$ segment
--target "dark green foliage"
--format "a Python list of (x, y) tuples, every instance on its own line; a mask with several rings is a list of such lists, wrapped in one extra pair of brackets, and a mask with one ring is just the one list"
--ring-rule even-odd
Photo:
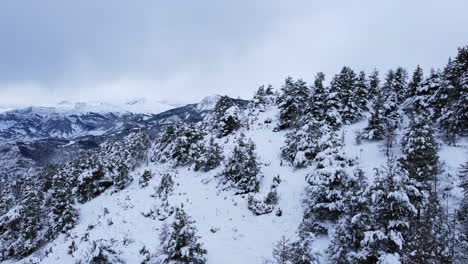
[(145, 170), (139, 180), (139, 186), (142, 188), (144, 188), (148, 186), (148, 182), (153, 178), (153, 175), (151, 171), (147, 170)]
[(369, 77), (369, 86), (368, 84), (369, 97), (370, 99), (374, 97), (378, 92), (380, 89), (380, 85), (379, 72), (375, 69), (371, 74)]
[(306, 242), (302, 240), (295, 241), (291, 241), (283, 236), (278, 242), (274, 245), (272, 254), (273, 258), (265, 263), (270, 264), (313, 264), (318, 263), (315, 255), (310, 252), (310, 242)]
[(279, 122), (277, 129), (280, 130), (284, 129), (293, 128), (296, 124), (303, 113), (310, 96), (310, 90), (302, 79), (299, 79), (295, 81), (290, 77), (287, 77), (285, 83), (281, 89), (282, 93), (277, 100), (278, 106), (280, 110)]
[(362, 245), (367, 254), (367, 260), (375, 261), (383, 257), (390, 255), (395, 255), (403, 256), (408, 240), (408, 232), (410, 228), (410, 221), (416, 215), (417, 211), (410, 198), (418, 195), (418, 190), (415, 186), (414, 182), (409, 178), (407, 173), (397, 163), (394, 158), (389, 158), (386, 166), (381, 169), (376, 169), (375, 181), (371, 189), (372, 197), (370, 209), (372, 217), (370, 230), (364, 233), (364, 238)]
[(120, 257), (120, 252), (116, 251), (113, 247), (114, 240), (108, 241), (101, 239), (99, 240), (94, 240), (90, 249), (87, 255), (84, 260), (78, 261), (78, 264), (84, 263), (95, 264), (114, 264), (125, 263)]
[(196, 160), (199, 156), (202, 148), (201, 144), (204, 134), (198, 125), (193, 123), (189, 124), (177, 123), (169, 126), (161, 133), (154, 147), (155, 154), (153, 159), (162, 162), (172, 162), (176, 166), (181, 166), (190, 164)]
[(439, 108), (442, 106), (442, 108), (435, 111), (440, 111), (440, 117), (438, 117), (438, 122), (445, 134), (447, 139), (453, 142), (458, 137), (468, 135), (468, 46), (459, 48), (458, 53), (454, 60), (450, 60), (446, 67), (444, 69), (444, 77), (445, 81), (437, 93), (435, 101)]
[(161, 242), (161, 255), (157, 257), (161, 264), (178, 263), (183, 263), (202, 264), (206, 263), (206, 258), (207, 250), (203, 248), (203, 244), (199, 241), (200, 237), (196, 235), (197, 229), (193, 220), (180, 208), (178, 208), (175, 213), (174, 220), (170, 227), (163, 231), (160, 236)]
[(120, 190), (124, 189), (127, 185), (131, 183), (133, 179), (129, 174), (129, 168), (124, 163), (117, 168), (116, 176), (113, 178), (114, 184), (115, 187)]
[(213, 169), (219, 166), (224, 158), (223, 154), (223, 150), (221, 146), (217, 143), (215, 142), (214, 138), (210, 138), (210, 139), (202, 148), (202, 150), (200, 154), (197, 158), (195, 162), (195, 169), (196, 171), (200, 170), (205, 171), (205, 172)]
[(390, 85), (391, 89), (396, 93), (396, 100), (398, 104), (400, 104), (404, 102), (407, 96), (407, 90), (408, 82), (407, 84), (408, 75), (407, 71), (403, 68), (399, 67), (395, 70), (392, 82)]
[(404, 136), (401, 143), (404, 156), (400, 160), (401, 165), (408, 173), (410, 178), (414, 179), (418, 184), (419, 190), (428, 192), (432, 188), (432, 184), (435, 180), (439, 172), (438, 147), (434, 137), (434, 132), (427, 119), (422, 116), (411, 122), (410, 127)]
[(348, 199), (347, 194), (348, 189), (354, 184), (354, 176), (349, 172), (352, 172), (351, 167), (355, 165), (354, 160), (349, 159), (344, 155), (343, 147), (336, 134), (330, 133), (326, 141), (329, 145), (315, 157), (317, 165), (314, 171), (305, 177), (309, 185), (306, 190), (306, 197), (304, 201), (305, 210), (304, 221), (309, 223), (315, 227), (315, 231), (322, 232), (326, 229), (327, 222), (337, 220), (345, 213), (347, 206), (346, 204)]
[(258, 88), (252, 100), (254, 107), (261, 109), (259, 110), (264, 110), (265, 106), (272, 105), (275, 101), (275, 93), (274, 93), (272, 85), (268, 85), (265, 89), (265, 86), (263, 85)]
[(160, 198), (164, 200), (166, 200), (168, 196), (172, 193), (174, 186), (174, 182), (172, 178), (171, 174), (167, 173), (162, 175), (161, 180), (159, 185), (156, 189), (156, 195)]
[(306, 114), (314, 119), (319, 120), (324, 120), (326, 115), (325, 103), (329, 92), (327, 87), (325, 87), (323, 83), (325, 79), (325, 75), (321, 72), (316, 74), (313, 87), (313, 91), (309, 105), (310, 110), (308, 108)]
[(217, 135), (219, 138), (224, 137), (235, 132), (241, 127), (241, 123), (240, 110), (238, 105), (230, 98), (226, 96), (222, 96), (216, 104), (215, 109), (214, 107), (212, 118), (208, 120), (211, 126), (217, 131)]
[[(347, 67), (343, 67), (340, 73), (336, 75), (331, 82), (330, 87), (330, 92), (327, 99), (330, 101), (332, 97), (337, 101), (332, 103), (329, 102), (328, 104), (336, 105), (337, 110), (338, 110), (341, 117), (343, 123), (349, 124), (359, 119), (361, 115), (363, 105), (362, 101), (365, 101), (364, 93), (365, 92), (361, 90), (366, 88), (364, 87), (357, 87), (358, 80), (356, 74), (351, 68)], [(326, 108), (326, 112), (330, 110), (329, 108)], [(365, 82), (365, 75), (364, 80), (363, 85)]]
[(257, 192), (258, 190), (261, 177), (260, 166), (255, 150), (255, 145), (252, 140), (246, 140), (245, 135), (241, 134), (236, 143), (231, 155), (226, 162), (224, 169), (218, 177), (220, 177), (222, 182), (229, 184), (241, 193)]
[[(352, 95), (352, 101), (357, 105), (358, 109), (361, 113), (368, 110), (367, 105), (368, 101), (371, 97), (370, 96), (368, 80), (367, 81), (366, 75), (364, 71), (361, 71), (358, 76), (357, 78), (355, 90), (353, 94)], [(362, 116), (357, 116), (358, 119)]]
[(99, 165), (91, 165), (93, 166), (97, 166), (96, 168), (90, 167), (80, 175), (76, 189), (75, 194), (79, 203), (84, 203), (96, 197), (110, 187), (113, 183), (112, 179), (107, 176), (104, 171), (103, 167)]
[(285, 146), (281, 148), (283, 158), (288, 161), (294, 166), (299, 168), (301, 167), (305, 167), (310, 164), (318, 153), (322, 150), (321, 141), (322, 137), (326, 136), (330, 132), (330, 128), (323, 122), (316, 121), (312, 119), (308, 122), (304, 122), (304, 125), (301, 126), (286, 134)]

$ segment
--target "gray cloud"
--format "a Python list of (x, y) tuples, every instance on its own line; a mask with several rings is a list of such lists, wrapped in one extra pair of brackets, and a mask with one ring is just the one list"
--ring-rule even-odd
[(262, 83), (272, 83), (278, 87), (287, 74), (311, 81), (316, 71), (324, 71), (329, 77), (344, 65), (359, 69), (370, 70), (376, 67), (382, 70), (401, 65), (411, 69), (420, 63), (427, 71), (432, 66), (442, 66), (450, 55), (455, 54), (457, 46), (468, 44), (468, 17), (464, 12), (468, 7), (464, 0), (440, 1), (253, 1), (160, 1), (88, 0), (71, 2), (56, 0), (38, 1), (1, 1), (0, 6), (0, 75), (0, 104), (16, 103), (35, 104), (51, 103), (62, 99), (119, 101), (135, 97), (146, 97), (182, 103), (195, 101), (208, 94), (216, 93), (247, 97)]

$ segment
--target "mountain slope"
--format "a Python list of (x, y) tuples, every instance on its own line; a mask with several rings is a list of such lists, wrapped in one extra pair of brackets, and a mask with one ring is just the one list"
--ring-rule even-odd
[[(234, 195), (234, 190), (223, 190), (215, 176), (222, 170), (222, 166), (207, 173), (193, 171), (193, 166), (175, 168), (169, 163), (164, 164), (148, 162), (130, 173), (134, 180), (126, 189), (117, 192), (111, 188), (98, 197), (79, 206), (80, 220), (67, 236), (62, 235), (28, 258), (41, 263), (73, 263), (89, 255), (93, 241), (107, 241), (125, 263), (141, 263), (145, 256), (140, 253), (143, 248), (152, 254), (157, 251), (159, 243), (158, 237), (164, 222), (169, 222), (171, 218), (162, 221), (143, 216), (155, 208), (161, 208), (161, 199), (153, 196), (163, 174), (170, 173), (175, 181), (174, 190), (167, 200), (170, 206), (182, 206), (196, 222), (201, 240), (208, 251), (207, 263), (260, 263), (271, 257), (272, 247), (283, 235), (295, 240), (297, 228), (302, 221), (303, 211), (301, 204), (306, 183), (305, 176), (312, 168), (294, 169), (281, 159), (281, 151), (287, 131), (272, 132), (277, 123), (278, 110), (275, 106), (271, 106), (257, 116), (249, 118), (249, 129), (243, 128), (235, 134), (216, 141), (224, 145), (224, 155), (228, 156), (233, 147), (235, 139), (242, 132), (256, 143), (263, 176), (257, 196), (266, 196), (275, 175), (280, 175), (281, 181), (277, 189), (279, 197), (278, 208), (282, 209), (282, 216), (277, 216), (273, 213), (258, 216), (248, 210), (247, 195)], [(371, 177), (373, 168), (383, 165), (386, 159), (380, 142), (365, 142), (358, 145), (354, 139), (355, 131), (360, 130), (367, 122), (363, 121), (342, 128), (347, 156), (359, 158), (361, 168)], [(443, 145), (440, 153), (442, 161), (446, 162), (445, 170), (454, 174), (466, 155), (467, 142), (463, 141), (458, 147)], [(328, 237), (317, 237), (313, 247), (326, 260), (324, 252), (329, 242)], [(152, 170), (154, 177), (146, 188), (139, 187), (138, 181), (145, 170)], [(462, 193), (457, 188), (454, 192), (454, 201), (458, 201)], [(69, 254), (72, 243), (74, 250)]]

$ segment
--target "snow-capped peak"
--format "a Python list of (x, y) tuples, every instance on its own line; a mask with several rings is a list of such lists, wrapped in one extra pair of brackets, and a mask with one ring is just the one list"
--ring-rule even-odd
[(201, 102), (197, 104), (197, 110), (202, 111), (206, 111), (213, 110), (217, 103), (221, 97), (221, 95), (212, 95), (204, 98)]

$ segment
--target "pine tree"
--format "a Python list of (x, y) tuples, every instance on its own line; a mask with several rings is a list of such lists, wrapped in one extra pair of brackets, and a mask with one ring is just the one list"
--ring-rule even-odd
[[(412, 77), (417, 80), (410, 83), (411, 90), (414, 89), (414, 93), (412, 92), (406, 103), (406, 111), (408, 115), (412, 118), (414, 118), (418, 115), (422, 115), (427, 116), (431, 118), (434, 123), (437, 119), (436, 116), (440, 116), (440, 112), (439, 107), (436, 107), (435, 99), (437, 91), (442, 85), (441, 73), (438, 71), (431, 70), (430, 74), (428, 78), (419, 83), (417, 81), (419, 77)], [(416, 71), (414, 75), (418, 76), (417, 73)]]
[(218, 101), (213, 111), (213, 115), (208, 119), (209, 124), (208, 125), (214, 127), (212, 128), (216, 131), (219, 138), (224, 137), (237, 131), (241, 126), (240, 108), (238, 106), (232, 99), (226, 96), (222, 96)]
[(277, 129), (280, 130), (284, 129), (293, 128), (303, 113), (304, 109), (306, 106), (310, 96), (310, 90), (302, 79), (295, 81), (289, 76), (285, 81), (285, 83), (281, 89), (282, 93), (277, 101), (280, 110), (279, 123)]
[(348, 199), (347, 210), (344, 216), (338, 223), (334, 231), (331, 236), (331, 242), (327, 250), (327, 253), (333, 263), (345, 264), (350, 263), (368, 263), (367, 260), (369, 258), (368, 253), (362, 246), (365, 232), (370, 231), (372, 215), (369, 210), (371, 201), (370, 196), (370, 192), (363, 171), (357, 168), (354, 173), (356, 179), (350, 187), (347, 195)]
[(355, 121), (361, 117), (360, 99), (359, 97), (363, 95), (357, 89), (357, 79), (356, 75), (353, 70), (348, 67), (343, 67), (340, 73), (335, 76), (332, 81), (330, 85), (330, 94), (336, 94), (334, 97), (339, 104), (337, 108), (340, 114), (343, 123), (349, 124)]
[(263, 85), (259, 87), (254, 96), (252, 102), (254, 106), (254, 107), (259, 108), (262, 112), (266, 106), (271, 105), (275, 102), (274, 94), (272, 85), (268, 85), (265, 89), (265, 86)]
[(369, 77), (369, 99), (372, 100), (378, 93), (380, 89), (380, 84), (379, 73), (375, 68), (374, 70)]
[(202, 148), (201, 145), (201, 141), (204, 137), (204, 133), (197, 124), (190, 123), (190, 124), (177, 123), (166, 128), (158, 139), (154, 147), (155, 153), (153, 160), (156, 160), (162, 162), (167, 162), (171, 161), (176, 166), (182, 166), (190, 164), (196, 160), (200, 154)]
[(242, 133), (240, 137), (239, 137), (231, 155), (227, 161), (224, 170), (217, 176), (221, 178), (223, 183), (230, 183), (231, 186), (239, 190), (240, 193), (257, 192), (259, 187), (260, 180), (262, 176), (260, 170), (260, 166), (257, 155), (255, 152), (255, 143), (249, 139), (246, 143), (245, 135)]
[(363, 138), (371, 140), (379, 140), (386, 139), (387, 147), (391, 147), (395, 136), (394, 133), (400, 123), (401, 116), (400, 118), (398, 99), (398, 87), (400, 86), (395, 84), (396, 75), (394, 71), (390, 70), (387, 74), (385, 83), (377, 95), (373, 103), (373, 106), (371, 110), (371, 116), (369, 120), (368, 126), (364, 129)]
[(307, 110), (306, 114), (310, 116), (316, 120), (324, 120), (326, 111), (325, 107), (325, 103), (328, 95), (328, 88), (325, 87), (323, 83), (325, 79), (325, 75), (321, 72), (318, 72), (315, 77), (313, 88), (313, 92), (311, 97), (311, 101)]
[(414, 179), (418, 183), (418, 187), (422, 193), (422, 191), (429, 192), (436, 177), (439, 172), (438, 146), (434, 137), (434, 132), (429, 123), (426, 117), (422, 116), (411, 121), (410, 127), (404, 136), (401, 143), (404, 156), (400, 160), (401, 165), (408, 173), (410, 178)]
[(358, 76), (357, 78), (355, 91), (352, 95), (352, 101), (356, 103), (360, 112), (361, 112), (360, 116), (358, 118), (362, 116), (362, 112), (369, 110), (368, 109), (367, 104), (369, 99), (371, 99), (369, 89), (369, 85), (364, 71), (361, 71)]
[(0, 255), (2, 260), (9, 258), (22, 258), (30, 254), (44, 243), (46, 236), (46, 228), (43, 215), (44, 195), (35, 185), (34, 187), (35, 182), (31, 178), (31, 182), (24, 187), (22, 198), (16, 206), (0, 218)]
[(64, 233), (73, 228), (78, 220), (78, 212), (74, 206), (74, 199), (71, 186), (68, 180), (66, 175), (63, 170), (58, 170), (53, 178), (52, 186), (50, 190), (50, 194), (51, 200), (49, 205), (51, 212), (50, 214), (51, 218), (51, 232), (50, 236), (54, 237), (60, 233)]
[(396, 94), (396, 100), (398, 104), (400, 104), (404, 102), (407, 96), (407, 81), (408, 75), (407, 71), (403, 68), (399, 67), (395, 70), (394, 74), (393, 83), (392, 81), (391, 87), (394, 91)]
[(343, 147), (335, 133), (330, 133), (326, 141), (328, 146), (316, 156), (315, 160), (317, 164), (316, 168), (313, 173), (306, 176), (306, 179), (309, 184), (306, 191), (306, 198), (304, 202), (306, 209), (304, 217), (306, 221), (313, 223), (317, 232), (324, 232), (328, 221), (334, 222), (342, 216), (346, 209), (346, 195), (347, 189), (353, 184), (352, 167), (356, 163), (352, 160), (348, 159), (344, 154)]
[(461, 168), (459, 175), (460, 179), (460, 186), (463, 190), (463, 198), (460, 205), (459, 211), (456, 217), (460, 224), (459, 228), (456, 230), (459, 230), (459, 235), (458, 242), (454, 247), (454, 256), (457, 263), (465, 263), (468, 259), (468, 161), (466, 161)]
[(444, 70), (444, 77), (446, 81), (439, 91), (439, 97), (442, 101), (443, 106), (441, 110), (441, 115), (438, 120), (439, 125), (445, 133), (447, 139), (452, 142), (459, 136), (468, 135), (468, 64), (468, 46), (459, 48), (458, 53), (454, 60), (450, 60)]
[(370, 230), (364, 233), (364, 239), (362, 243), (364, 250), (368, 252), (368, 256), (366, 260), (372, 263), (390, 258), (398, 260), (404, 255), (405, 247), (407, 243), (408, 231), (410, 227), (410, 222), (416, 213), (416, 207), (410, 202), (410, 197), (416, 196), (418, 191), (404, 170), (397, 163), (394, 158), (390, 157), (385, 168), (380, 169), (376, 169), (375, 181), (371, 189), (372, 194), (371, 201), (371, 205), (372, 225)]
[(223, 150), (221, 146), (213, 140), (215, 139), (211, 137), (208, 143), (203, 147), (203, 151), (202, 152), (195, 162), (195, 169), (196, 171), (200, 170), (205, 171), (205, 172), (213, 169), (219, 166), (224, 158), (223, 154)]
[(139, 186), (142, 188), (144, 188), (148, 186), (148, 182), (153, 178), (153, 175), (151, 171), (147, 170), (145, 170), (139, 180)]
[(283, 158), (288, 161), (294, 166), (299, 168), (301, 167), (305, 167), (311, 163), (315, 157), (321, 150), (321, 139), (331, 130), (324, 121), (318, 121), (312, 118), (309, 112), (302, 123), (303, 125), (286, 134), (285, 146), (281, 148)]
[(417, 66), (408, 85), (407, 96), (405, 97), (410, 98), (416, 96), (417, 92), (422, 84), (424, 80), (423, 72), (422, 68), (418, 65)]
[(81, 172), (77, 179), (77, 184), (75, 189), (75, 192), (78, 202), (84, 203), (96, 197), (103, 192), (108, 188), (113, 185), (113, 181), (105, 173), (104, 168), (100, 165), (85, 163), (84, 166), (89, 166), (87, 170), (83, 172)]
[(161, 236), (161, 247), (162, 255), (158, 257), (159, 263), (163, 264), (176, 263), (185, 263), (202, 264), (206, 263), (206, 258), (207, 250), (203, 248), (203, 244), (199, 241), (200, 237), (196, 235), (197, 229), (195, 226), (195, 222), (180, 208), (178, 208), (175, 213), (174, 220), (169, 230), (165, 234)]
[(333, 130), (338, 130), (341, 126), (343, 124), (343, 120), (340, 113), (341, 106), (340, 99), (338, 93), (333, 92), (329, 92), (327, 97), (325, 101), (324, 106), (326, 110), (325, 114), (325, 118), (324, 120), (327, 125)]
[(116, 175), (113, 179), (114, 183), (114, 186), (119, 190), (120, 190), (124, 189), (127, 185), (131, 183), (133, 179), (130, 175), (128, 166), (124, 164), (123, 164), (119, 166), (118, 166)]
[(297, 241), (291, 241), (283, 236), (275, 245), (273, 249), (273, 259), (266, 262), (266, 263), (271, 264), (317, 264), (317, 258), (314, 254), (310, 252), (311, 245), (309, 241), (307, 241), (300, 239)]
[[(116, 251), (113, 247), (114, 240), (109, 241), (102, 239), (92, 241), (91, 247), (88, 251), (87, 255), (83, 261), (90, 264), (116, 264), (125, 263), (120, 256), (120, 252)], [(80, 260), (78, 263), (82, 263)]]

